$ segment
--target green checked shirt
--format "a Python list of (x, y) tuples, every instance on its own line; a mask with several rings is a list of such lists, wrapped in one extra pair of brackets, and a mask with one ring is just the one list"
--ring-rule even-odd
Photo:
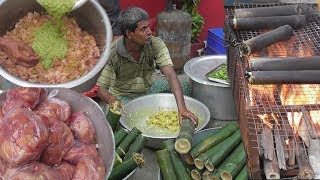
[(154, 80), (152, 77), (156, 64), (160, 67), (166, 66), (168, 65), (172, 66), (173, 64), (169, 54), (169, 52), (164, 42), (159, 38), (152, 36), (150, 44), (144, 46), (144, 48), (141, 54), (139, 62), (136, 62), (133, 58), (127, 51), (124, 45), (124, 38), (120, 37), (117, 41), (113, 42), (111, 49), (111, 53), (109, 59), (102, 72), (98, 80), (97, 85), (109, 89), (109, 92), (115, 96), (134, 96), (146, 93), (152, 84)]

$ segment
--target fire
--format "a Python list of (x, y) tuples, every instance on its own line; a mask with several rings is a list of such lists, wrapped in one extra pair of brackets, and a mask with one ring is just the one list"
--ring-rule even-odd
[(276, 85), (249, 85), (250, 87), (249, 95), (250, 97), (250, 105), (253, 106), (274, 106), (275, 104), (275, 100), (274, 95), (276, 91)]

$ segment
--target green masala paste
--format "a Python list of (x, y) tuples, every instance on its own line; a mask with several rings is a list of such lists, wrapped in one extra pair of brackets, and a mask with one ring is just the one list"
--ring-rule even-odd
[(77, 0), (38, 0), (39, 3), (46, 9), (47, 13), (55, 18), (55, 22), (49, 22), (45, 23), (35, 31), (34, 35), (34, 39), (32, 45), (32, 47), (39, 57), (40, 57), (41, 61), (40, 61), (44, 68), (45, 69), (51, 68), (53, 64), (53, 60), (58, 59), (64, 58), (68, 51), (68, 42), (65, 36), (65, 34), (62, 30), (63, 25), (62, 17), (67, 13), (72, 10), (72, 8)]

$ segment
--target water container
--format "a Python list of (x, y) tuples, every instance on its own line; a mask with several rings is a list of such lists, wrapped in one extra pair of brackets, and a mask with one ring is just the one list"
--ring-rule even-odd
[(162, 39), (166, 44), (168, 49), (176, 71), (182, 70), (186, 62), (190, 59), (191, 47), (191, 40), (192, 20), (190, 14), (181, 10), (173, 9), (174, 10), (165, 11), (157, 15), (157, 33), (158, 37)]

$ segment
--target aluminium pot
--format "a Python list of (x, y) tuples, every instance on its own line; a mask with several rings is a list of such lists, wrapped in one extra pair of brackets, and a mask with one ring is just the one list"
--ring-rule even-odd
[[(95, 129), (96, 141), (97, 150), (100, 157), (101, 157), (106, 168), (106, 175), (105, 179), (107, 179), (111, 173), (114, 162), (115, 150), (114, 135), (110, 125), (107, 122), (104, 113), (100, 107), (95, 101), (90, 98), (76, 92), (72, 90), (64, 88), (46, 88), (48, 94), (54, 91), (57, 96), (53, 96), (68, 102), (70, 104), (72, 112), (77, 112), (81, 111), (86, 113), (87, 116), (91, 121)], [(6, 99), (6, 91), (0, 93), (0, 107)]]
[(194, 58), (187, 62), (184, 67), (184, 71), (190, 79), (192, 88), (191, 97), (195, 98), (204, 104), (209, 108), (211, 117), (212, 119), (221, 120), (237, 120), (237, 116), (234, 102), (230, 85), (219, 83), (214, 82), (209, 80), (206, 75), (208, 73), (222, 64), (227, 64), (226, 59), (227, 59), (225, 55), (208, 55)]
[[(0, 87), (4, 90), (15, 86), (28, 87), (46, 87), (50, 88), (59, 87), (69, 88), (78, 92), (85, 92), (90, 90), (96, 83), (102, 69), (106, 63), (110, 54), (111, 43), (112, 39), (112, 31), (109, 19), (105, 11), (97, 1), (93, 0), (88, 0), (84, 5), (68, 14), (69, 17), (75, 18), (80, 27), (95, 37), (96, 40), (101, 53), (100, 59), (98, 61), (91, 71), (79, 78), (62, 84), (46, 84), (29, 82), (14, 76), (10, 74), (1, 67), (0, 68), (0, 78), (9, 81), (5, 87)], [(0, 0), (0, 27), (0, 36), (5, 35), (7, 31), (11, 31), (20, 18), (24, 17), (27, 13), (35, 11), (38, 12), (45, 12), (45, 10), (38, 4), (36, 0)]]

